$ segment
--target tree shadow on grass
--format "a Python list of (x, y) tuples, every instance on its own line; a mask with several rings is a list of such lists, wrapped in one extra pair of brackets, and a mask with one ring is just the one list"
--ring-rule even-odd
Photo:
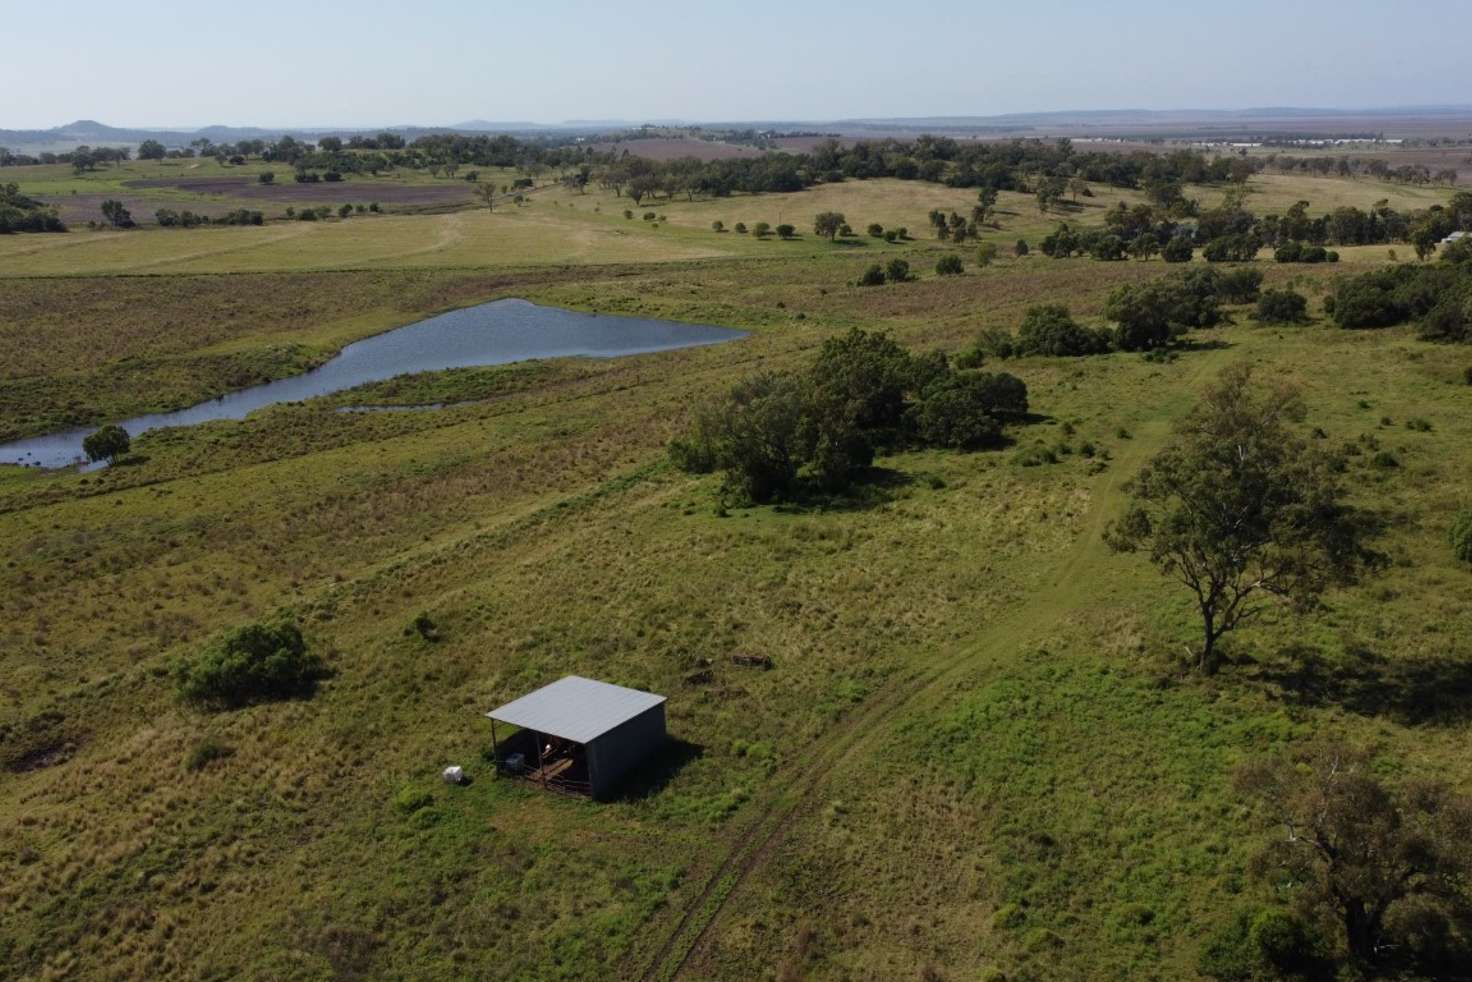
[(825, 490), (815, 482), (808, 480), (801, 481), (788, 498), (773, 504), (773, 510), (780, 513), (798, 514), (811, 512), (862, 511), (891, 502), (898, 491), (915, 483), (916, 477), (901, 471), (884, 467), (869, 467), (852, 484), (841, 490)]
[(704, 746), (676, 738), (669, 738), (661, 749), (633, 769), (608, 799), (612, 802), (631, 802), (644, 800), (655, 796), (664, 790), (688, 764), (702, 757), (705, 751)]
[(1365, 649), (1352, 650), (1337, 658), (1326, 657), (1322, 651), (1310, 645), (1294, 644), (1279, 650), (1271, 661), (1242, 665), (1237, 674), (1285, 702), (1314, 707), (1337, 706), (1363, 716), (1384, 716), (1406, 725), (1450, 725), (1472, 719), (1472, 660), (1448, 656), (1391, 659)]

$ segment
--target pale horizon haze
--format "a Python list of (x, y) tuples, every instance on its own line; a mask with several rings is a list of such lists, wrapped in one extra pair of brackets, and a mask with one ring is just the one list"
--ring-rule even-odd
[(303, 4), (266, 0), (228, 6), (140, 0), (125, 5), (84, 0), (57, 8), (21, 3), (6, 11), (6, 58), (0, 61), (0, 128), (48, 128), (84, 117), (130, 127), (193, 127), (213, 124), (299, 127), (447, 125), (471, 119), (556, 123), (574, 119), (829, 120), (856, 117), (971, 115), (1091, 109), (1218, 109), (1272, 106), (1343, 108), (1472, 103), (1472, 85), (1461, 70), (1472, 25), (1472, 3), (1430, 0), (1407, 10), (1384, 2), (1239, 2), (1218, 8), (1154, 0), (1038, 5), (942, 2), (754, 2), (717, 9), (657, 0), (611, 6), (572, 0), (552, 6), (432, 0), (413, 6), (370, 1)]

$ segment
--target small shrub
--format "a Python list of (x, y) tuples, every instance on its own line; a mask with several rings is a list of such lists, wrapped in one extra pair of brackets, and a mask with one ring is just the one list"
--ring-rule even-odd
[(1378, 452), (1371, 458), (1371, 465), (1378, 469), (1394, 469), (1399, 467), (1399, 461), (1391, 452), (1382, 450)]
[(434, 798), (430, 791), (413, 785), (407, 785), (399, 790), (394, 796), (393, 803), (396, 810), (405, 815), (411, 815), (433, 804)]
[(1025, 914), (1021, 907), (1014, 903), (1007, 903), (997, 908), (993, 915), (992, 920), (993, 925), (999, 928), (1018, 928), (1025, 922)]
[[(976, 260), (978, 265), (982, 267), (989, 266), (995, 259), (997, 255), (997, 247), (995, 243), (991, 242), (985, 242), (978, 245), (976, 253)], [(1025, 243), (1019, 243), (1025, 250)]]
[(889, 281), (897, 283), (907, 282), (912, 278), (908, 262), (902, 259), (892, 259), (886, 264), (885, 275)]
[(763, 221), (755, 223), (752, 230), (754, 235), (759, 238), (763, 238), (771, 233), (771, 227), (769, 223)]
[(405, 629), (404, 633), (408, 636), (416, 635), (427, 642), (436, 642), (440, 640), (438, 628), (427, 612), (420, 612)]
[(1025, 239), (1018, 239), (1014, 246), (1014, 255), (1018, 257), (1024, 257), (1029, 254), (1030, 248)]
[(865, 270), (857, 283), (861, 286), (878, 286), (882, 285), (886, 282), (884, 269), (878, 264), (873, 264)]
[(870, 223), (865, 230), (870, 237), (877, 238), (882, 238), (885, 232), (884, 227), (878, 223)]
[(724, 232), (725, 229), (724, 224), (721, 220), (715, 220), (711, 222), (711, 227), (714, 232), (719, 233)]
[(643, 221), (648, 222), (652, 222), (656, 220), (658, 216), (654, 211), (647, 211), (641, 216)]
[(180, 662), (175, 668), (176, 683), (181, 696), (191, 702), (212, 708), (233, 708), (256, 702), (310, 695), (319, 681), (328, 675), (326, 666), (318, 656), (309, 652), (298, 628), (290, 624), (271, 625), (251, 624), (230, 631), (193, 661)]
[(884, 241), (888, 243), (893, 243), (899, 240), (899, 232), (896, 230), (886, 230), (883, 234)]
[(1413, 417), (1407, 421), (1406, 426), (1409, 429), (1416, 432), (1430, 432), (1433, 428), (1431, 422), (1421, 417)]
[(206, 737), (192, 748), (185, 760), (185, 769), (191, 772), (198, 772), (214, 761), (228, 758), (234, 754), (234, 749), (213, 737)]
[(776, 226), (775, 230), (778, 237), (785, 240), (792, 239), (796, 233), (796, 227), (790, 224), (784, 223)]
[(623, 211), (623, 217), (627, 220), (632, 220), (634, 216), (633, 211), (627, 209)]
[(937, 275), (944, 276), (961, 275), (964, 270), (964, 264), (958, 255), (946, 255), (937, 261), (935, 268)]
[(742, 222), (736, 222), (732, 229), (738, 234), (746, 234), (748, 231), (747, 226)]
[(1459, 560), (1466, 563), (1472, 563), (1472, 509), (1463, 509), (1458, 513), (1453, 522), (1449, 534), (1449, 540), (1452, 547), (1454, 556)]

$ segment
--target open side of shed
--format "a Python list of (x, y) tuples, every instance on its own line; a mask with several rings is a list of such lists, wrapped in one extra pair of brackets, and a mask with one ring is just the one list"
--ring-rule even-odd
[[(568, 676), (487, 713), (492, 729), (492, 750), (498, 772), (531, 781), (553, 791), (605, 798), (628, 772), (659, 749), (666, 739), (664, 702), (666, 697), (577, 676)], [(500, 739), (497, 730), (498, 722), (517, 728), (508, 738)]]

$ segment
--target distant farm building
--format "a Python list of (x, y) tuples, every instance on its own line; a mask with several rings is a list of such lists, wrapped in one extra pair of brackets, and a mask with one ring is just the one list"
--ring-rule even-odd
[[(605, 799), (628, 772), (659, 750), (666, 740), (665, 697), (578, 676), (567, 676), (487, 713), (492, 729), (492, 748), (498, 772), (531, 781), (551, 790)], [(498, 740), (497, 723), (518, 728), (508, 737)]]
[(1465, 231), (1454, 231), (1441, 241), (1440, 245), (1449, 245), (1463, 240), (1472, 237), (1472, 233)]

